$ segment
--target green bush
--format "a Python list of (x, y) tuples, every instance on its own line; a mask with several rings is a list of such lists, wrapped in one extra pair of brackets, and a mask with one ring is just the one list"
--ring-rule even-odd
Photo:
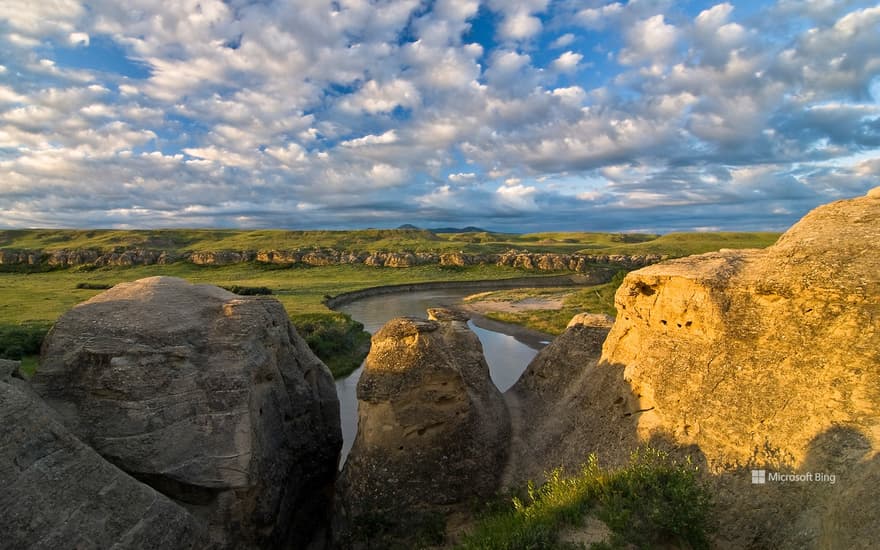
[(304, 338), (313, 352), (329, 367), (335, 378), (345, 376), (358, 368), (369, 350), (370, 334), (364, 331), (364, 325), (353, 320), (348, 315), (340, 313), (314, 313), (293, 315), (291, 319), (300, 335)]
[(666, 453), (645, 447), (634, 453), (628, 466), (608, 477), (599, 494), (597, 516), (626, 541), (639, 547), (649, 547), (682, 541), (687, 543), (691, 549), (709, 548), (707, 534), (711, 530), (710, 519), (711, 497), (706, 487), (701, 484), (697, 476), (697, 469), (689, 459), (683, 462), (672, 461)]
[(76, 289), (99, 290), (106, 290), (111, 288), (115, 285), (112, 284), (98, 283), (81, 282), (76, 285)]
[(267, 287), (252, 287), (235, 285), (234, 285), (220, 287), (228, 291), (238, 295), (250, 296), (259, 295), (272, 295), (273, 293), (271, 289)]
[(25, 356), (39, 354), (43, 339), (51, 327), (51, 322), (26, 322), (25, 323), (0, 325), (0, 358), (15, 360), (20, 360)]
[(613, 539), (596, 547), (625, 547), (628, 543), (640, 548), (669, 544), (682, 544), (695, 549), (708, 548), (708, 534), (711, 530), (710, 514), (712, 505), (709, 491), (697, 476), (697, 468), (689, 461), (676, 461), (663, 452), (648, 447), (634, 452), (627, 467), (614, 470), (600, 469), (596, 455), (590, 455), (587, 462), (576, 476), (564, 477), (559, 469), (550, 472), (547, 482), (537, 489), (530, 482), (522, 498), (513, 497), (506, 510), (493, 512), (481, 519), (474, 531), (465, 537), (459, 548), (463, 550), (493, 550), (566, 549), (574, 546), (559, 540), (559, 532), (567, 526), (578, 526), (590, 513), (602, 520), (613, 532)]

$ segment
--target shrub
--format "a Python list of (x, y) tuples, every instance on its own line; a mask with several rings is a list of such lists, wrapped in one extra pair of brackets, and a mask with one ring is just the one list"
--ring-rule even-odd
[(76, 289), (101, 290), (111, 289), (114, 285), (113, 284), (97, 283), (81, 282), (76, 285)]
[(20, 360), (26, 356), (39, 354), (43, 339), (51, 326), (50, 322), (27, 322), (15, 325), (11, 324), (5, 325), (0, 325), (0, 358), (15, 360)]
[(312, 351), (329, 367), (335, 378), (345, 376), (358, 368), (369, 350), (370, 334), (364, 331), (364, 325), (353, 320), (348, 315), (340, 313), (315, 313), (294, 315), (290, 318), (300, 335), (304, 338)]
[(459, 548), (463, 550), (564, 549), (573, 546), (558, 540), (561, 528), (580, 524), (587, 514), (592, 513), (605, 522), (615, 535), (607, 544), (597, 544), (596, 548), (633, 545), (640, 548), (679, 543), (695, 549), (708, 547), (708, 535), (712, 527), (710, 520), (711, 500), (709, 491), (697, 476), (697, 470), (688, 459), (682, 462), (671, 459), (665, 452), (643, 447), (633, 454), (627, 467), (614, 470), (600, 469), (596, 455), (590, 455), (578, 474), (572, 477), (564, 477), (558, 468), (548, 475), (548, 481), (539, 488), (530, 483), (521, 499), (514, 496), (506, 510), (492, 512), (481, 520), (474, 531), (466, 536)]
[(272, 295), (273, 293), (271, 289), (267, 287), (252, 287), (235, 285), (221, 287), (228, 291), (238, 295), (250, 296), (257, 295)]

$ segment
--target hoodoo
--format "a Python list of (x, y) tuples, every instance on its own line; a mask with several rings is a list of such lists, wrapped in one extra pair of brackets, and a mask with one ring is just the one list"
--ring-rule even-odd
[(428, 320), (401, 317), (390, 321), (373, 337), (371, 350), (358, 386), (359, 412), (358, 434), (344, 471), (341, 483), (347, 522), (351, 533), (363, 535), (365, 526), (377, 516), (394, 524), (387, 526), (393, 537), (406, 538), (441, 521), (451, 511), (466, 506), (473, 500), (489, 497), (497, 490), (507, 455), (509, 423), (502, 396), (492, 383), (479, 340), (466, 324), (466, 317), (448, 310), (431, 309)]

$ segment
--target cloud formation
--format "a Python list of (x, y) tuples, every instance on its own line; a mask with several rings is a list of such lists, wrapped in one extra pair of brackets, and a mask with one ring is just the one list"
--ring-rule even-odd
[(752, 3), (707, 3), (694, 9), (670, 1), (608, 2), (435, 0), (308, 0), (161, 2), (157, 0), (24, 2), (12, 0), (0, 8), (0, 227), (59, 226), (167, 227), (171, 226), (328, 227), (472, 224), (503, 230), (591, 230), (784, 229), (813, 206), (880, 186), (880, 8), (870, 2), (780, 1), (757, 10)]

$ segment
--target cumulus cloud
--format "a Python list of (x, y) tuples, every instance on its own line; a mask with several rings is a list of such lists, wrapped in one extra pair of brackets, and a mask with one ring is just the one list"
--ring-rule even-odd
[(412, 83), (399, 78), (384, 84), (380, 84), (372, 80), (368, 82), (357, 92), (342, 102), (341, 107), (346, 110), (353, 111), (362, 111), (372, 114), (392, 111), (398, 107), (412, 108), (420, 102), (420, 94)]
[(623, 64), (633, 64), (641, 62), (648, 62), (665, 59), (675, 46), (680, 34), (676, 27), (665, 22), (664, 15), (660, 14), (638, 21), (626, 30), (626, 40), (627, 46), (621, 52), (619, 58)]
[(567, 51), (554, 60), (552, 64), (553, 68), (557, 71), (567, 73), (575, 71), (583, 58), (583, 55), (571, 51)]
[(571, 33), (566, 33), (556, 38), (552, 43), (551, 41), (550, 47), (554, 49), (567, 47), (575, 41), (575, 35)]
[(509, 229), (683, 229), (706, 227), (781, 229), (819, 202), (860, 193), (878, 184), (880, 48), (880, 8), (862, 2), (782, 1), (751, 16), (733, 0), (697, 9), (667, 0), (580, 3), (537, 0), (470, 0), (343, 2), (231, 2), (201, 0), (198, 10), (187, 4), (139, 0), (136, 9), (120, 2), (12, 2), (0, 4), (0, 45), (4, 52), (0, 75), (0, 225), (236, 226), (397, 225), (414, 214), (429, 223), (489, 225)]

